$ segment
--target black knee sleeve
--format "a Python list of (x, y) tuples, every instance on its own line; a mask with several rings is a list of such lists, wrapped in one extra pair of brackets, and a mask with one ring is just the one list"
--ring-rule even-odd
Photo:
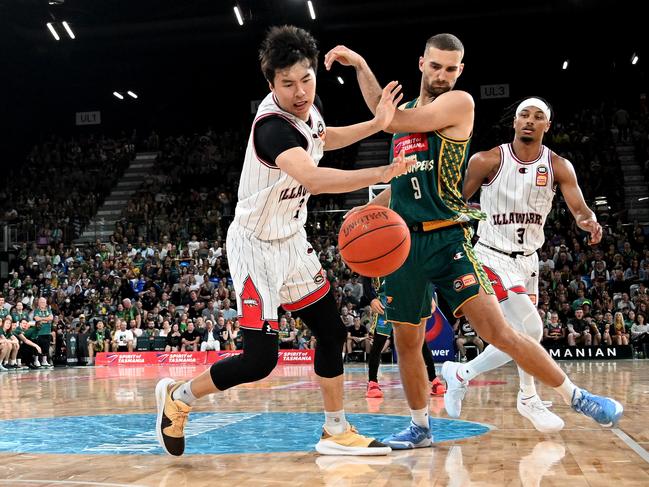
[(278, 338), (276, 333), (267, 334), (261, 331), (242, 329), (244, 344), (243, 353), (224, 359), (213, 364), (210, 369), (210, 375), (215, 386), (222, 391), (237, 385), (260, 380), (268, 376), (276, 366), (278, 357)]
[(316, 344), (314, 364), (314, 371), (319, 377), (330, 378), (337, 377), (343, 373), (342, 349), (347, 337), (347, 331), (338, 313), (331, 289), (322, 299), (300, 310), (294, 312), (293, 314), (303, 320), (305, 324), (309, 327), (316, 338)]

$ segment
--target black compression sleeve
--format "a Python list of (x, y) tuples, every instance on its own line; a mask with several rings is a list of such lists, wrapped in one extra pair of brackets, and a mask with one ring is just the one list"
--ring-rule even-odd
[(302, 134), (287, 120), (279, 116), (270, 116), (258, 121), (254, 128), (254, 139), (255, 151), (258, 157), (264, 161), (267, 165), (276, 166), (275, 160), (282, 152), (295, 147), (301, 147), (306, 150), (308, 147), (308, 142)]

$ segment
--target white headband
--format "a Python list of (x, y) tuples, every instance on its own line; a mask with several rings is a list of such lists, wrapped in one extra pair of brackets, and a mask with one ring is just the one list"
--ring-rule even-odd
[(522, 110), (528, 107), (532, 106), (540, 109), (545, 114), (547, 119), (550, 120), (551, 116), (550, 108), (548, 106), (545, 102), (537, 98), (528, 98), (519, 104), (516, 110), (516, 116), (518, 116)]

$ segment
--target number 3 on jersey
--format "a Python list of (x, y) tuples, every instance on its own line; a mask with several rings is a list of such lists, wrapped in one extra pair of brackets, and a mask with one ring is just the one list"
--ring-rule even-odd
[(421, 199), (422, 195), (421, 193), (421, 189), (417, 177), (413, 177), (411, 178), (411, 182), (414, 192), (414, 198), (417, 199)]
[(524, 240), (525, 228), (518, 228), (516, 231), (518, 238), (517, 243), (522, 244), (524, 243)]

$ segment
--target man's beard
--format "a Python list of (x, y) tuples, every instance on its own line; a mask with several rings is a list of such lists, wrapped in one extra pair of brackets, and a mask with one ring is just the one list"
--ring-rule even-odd
[(435, 86), (428, 84), (426, 88), (426, 91), (431, 98), (435, 98), (451, 90), (451, 88), (449, 85), (441, 86)]
[(519, 137), (520, 141), (526, 143), (530, 143), (534, 142), (534, 138), (530, 136), (526, 135), (523, 135)]

